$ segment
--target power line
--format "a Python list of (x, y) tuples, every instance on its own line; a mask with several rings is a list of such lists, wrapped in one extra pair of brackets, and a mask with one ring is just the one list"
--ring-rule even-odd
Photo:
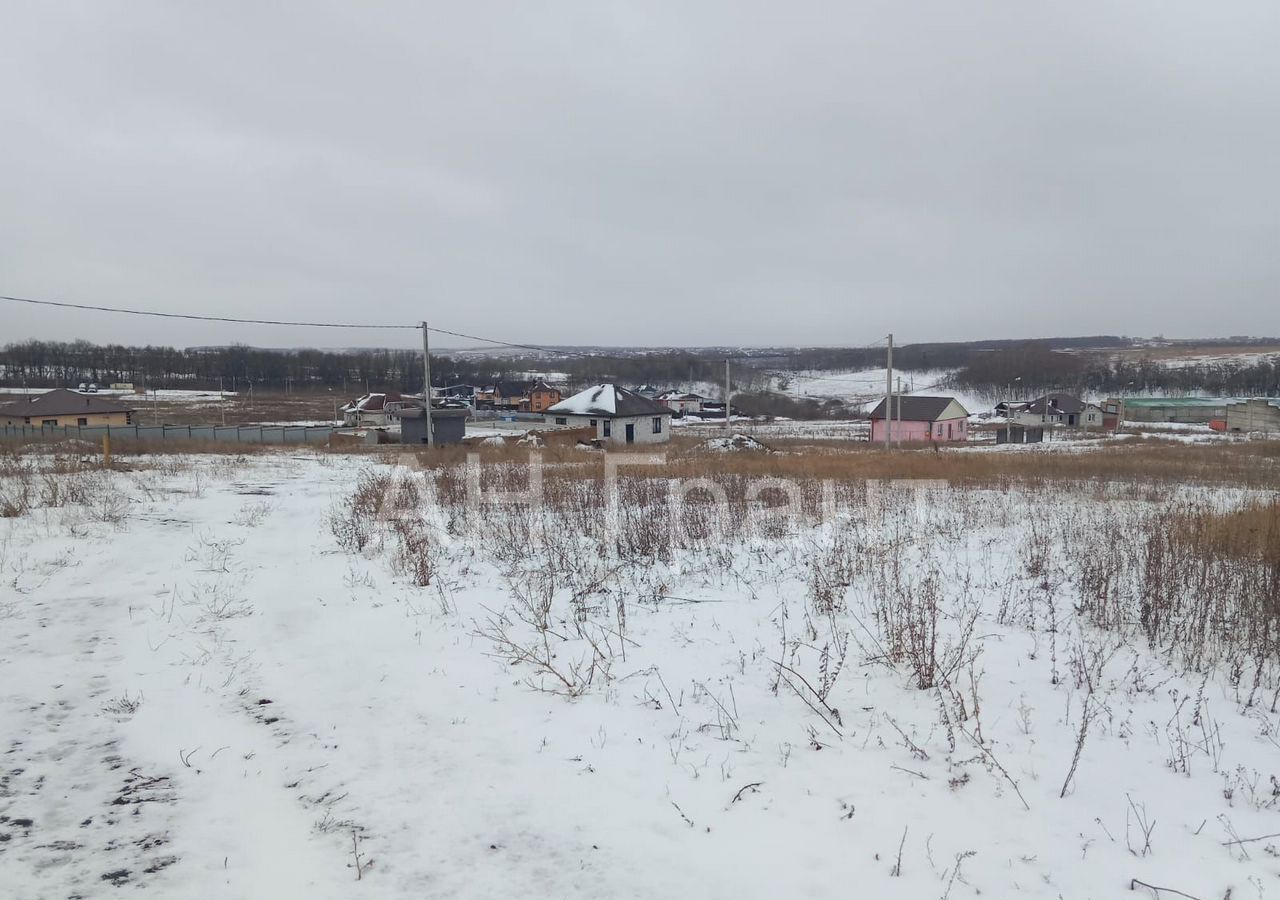
[(562, 349), (556, 349), (489, 338), (428, 326), (431, 332), (517, 349), (523, 349), (555, 355), (566, 356), (588, 359), (601, 359), (600, 355)]
[[(43, 306), (163, 318), (245, 324), (356, 329), (421, 330), (421, 324), (405, 325), (391, 324), (323, 322), (262, 319), (165, 312), (64, 301), (44, 300), (23, 297), (0, 295), (0, 300)], [(591, 359), (598, 359), (600, 355), (567, 350), (560, 350), (539, 346), (474, 335), (446, 329), (428, 326), (430, 332), (506, 347), (529, 350), (548, 354)]]
[[(396, 330), (421, 330), (421, 324), (351, 323), (263, 319), (167, 312), (64, 301), (38, 299), (0, 294), (0, 300), (39, 306), (183, 320), (296, 327)], [(597, 360), (604, 358), (601, 354), (553, 348), (475, 335), (428, 325), (429, 332), (505, 347), (528, 350), (545, 354)], [(815, 376), (777, 370), (756, 369), (748, 363), (748, 367), (763, 374), (800, 380), (821, 381), (825, 380), (869, 383), (875, 380), (830, 376)], [(869, 344), (848, 349), (871, 349), (884, 342), (884, 338)], [(730, 357), (739, 360), (751, 360), (752, 356)]]
[(165, 312), (46, 300), (0, 295), (0, 300), (43, 306), (66, 308), (134, 315), (190, 320), (251, 324), (309, 327), (385, 329), (406, 329), (421, 330), (419, 325), (372, 324), (366, 323), (343, 323), (257, 319)]

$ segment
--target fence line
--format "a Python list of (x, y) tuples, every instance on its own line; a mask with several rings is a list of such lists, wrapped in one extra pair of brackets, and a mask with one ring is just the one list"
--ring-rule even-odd
[(115, 439), (146, 441), (209, 441), (260, 444), (327, 444), (332, 434), (340, 430), (337, 426), (239, 425), (137, 425), (60, 426), (8, 425), (0, 426), (0, 439), (19, 440), (48, 439), (79, 439), (97, 443), (105, 436)]

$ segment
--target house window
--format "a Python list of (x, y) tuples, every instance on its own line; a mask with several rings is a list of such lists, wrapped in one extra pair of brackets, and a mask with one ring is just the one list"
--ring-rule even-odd
[(611, 420), (606, 419), (603, 423), (603, 437), (607, 438), (611, 436)]
[(46, 419), (41, 421), (41, 426), (56, 426), (58, 423), (56, 419)]
[(652, 432), (659, 435), (662, 431), (662, 417), (653, 417), (652, 422)]
[(567, 417), (557, 417), (554, 422), (558, 425), (567, 425)]
[(88, 425), (88, 421), (86, 417), (81, 417), (77, 419), (77, 425), (83, 427)]
[(595, 419), (591, 419), (590, 422), (590, 426), (593, 428), (597, 427), (597, 420)]

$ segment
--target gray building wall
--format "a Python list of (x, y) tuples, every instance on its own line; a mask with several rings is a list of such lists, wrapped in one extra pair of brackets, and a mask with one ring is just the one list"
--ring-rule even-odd
[[(437, 445), (460, 443), (464, 439), (466, 415), (449, 414), (441, 415), (441, 411), (435, 411), (432, 416), (434, 426), (433, 437)], [(401, 418), (401, 443), (426, 444), (425, 419), (422, 415), (406, 415)]]
[(1251, 399), (1246, 401), (1229, 405), (1226, 409), (1226, 426), (1228, 431), (1246, 433), (1251, 432), (1280, 433), (1280, 399)]
[(149, 441), (208, 441), (265, 444), (326, 444), (337, 429), (332, 426), (260, 426), (254, 425), (228, 426), (198, 425), (186, 426), (164, 425), (92, 426), (7, 426), (0, 426), (0, 438), (22, 440), (59, 439), (65, 438), (97, 442), (109, 434), (113, 439)]
[(1212, 420), (1225, 418), (1227, 410), (1226, 404), (1196, 404), (1174, 403), (1166, 405), (1133, 405), (1125, 402), (1124, 411), (1125, 421), (1140, 422), (1169, 422), (1189, 424), (1206, 424)]
[[(597, 440), (605, 440), (613, 443), (626, 444), (626, 426), (633, 426), (633, 444), (663, 443), (670, 439), (672, 415), (669, 411), (659, 415), (629, 416), (601, 416), (554, 414), (548, 413), (544, 416), (547, 424), (576, 428), (591, 427), (596, 429)], [(652, 423), (655, 419), (660, 420), (659, 431), (655, 434)], [(609, 435), (605, 434), (605, 422), (609, 423)]]

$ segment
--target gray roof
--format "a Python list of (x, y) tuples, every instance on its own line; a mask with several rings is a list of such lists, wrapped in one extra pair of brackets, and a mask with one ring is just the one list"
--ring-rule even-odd
[(1087, 404), (1074, 395), (1059, 392), (1046, 395), (1035, 399), (1026, 406), (1025, 411), (1035, 415), (1053, 414), (1077, 414), (1083, 411)]
[[(937, 421), (950, 404), (955, 401), (955, 397), (925, 396), (894, 396), (892, 414), (895, 419), (900, 418), (905, 421)], [(869, 416), (874, 419), (884, 419), (885, 400), (881, 400)]]
[(494, 389), (496, 393), (503, 397), (517, 397), (521, 396), (527, 392), (534, 386), (535, 382), (531, 381), (499, 381), (494, 384)]
[(132, 412), (134, 408), (100, 396), (83, 394), (67, 389), (56, 389), (40, 396), (22, 400), (0, 407), (0, 415), (28, 417), (70, 415), (79, 415)]

